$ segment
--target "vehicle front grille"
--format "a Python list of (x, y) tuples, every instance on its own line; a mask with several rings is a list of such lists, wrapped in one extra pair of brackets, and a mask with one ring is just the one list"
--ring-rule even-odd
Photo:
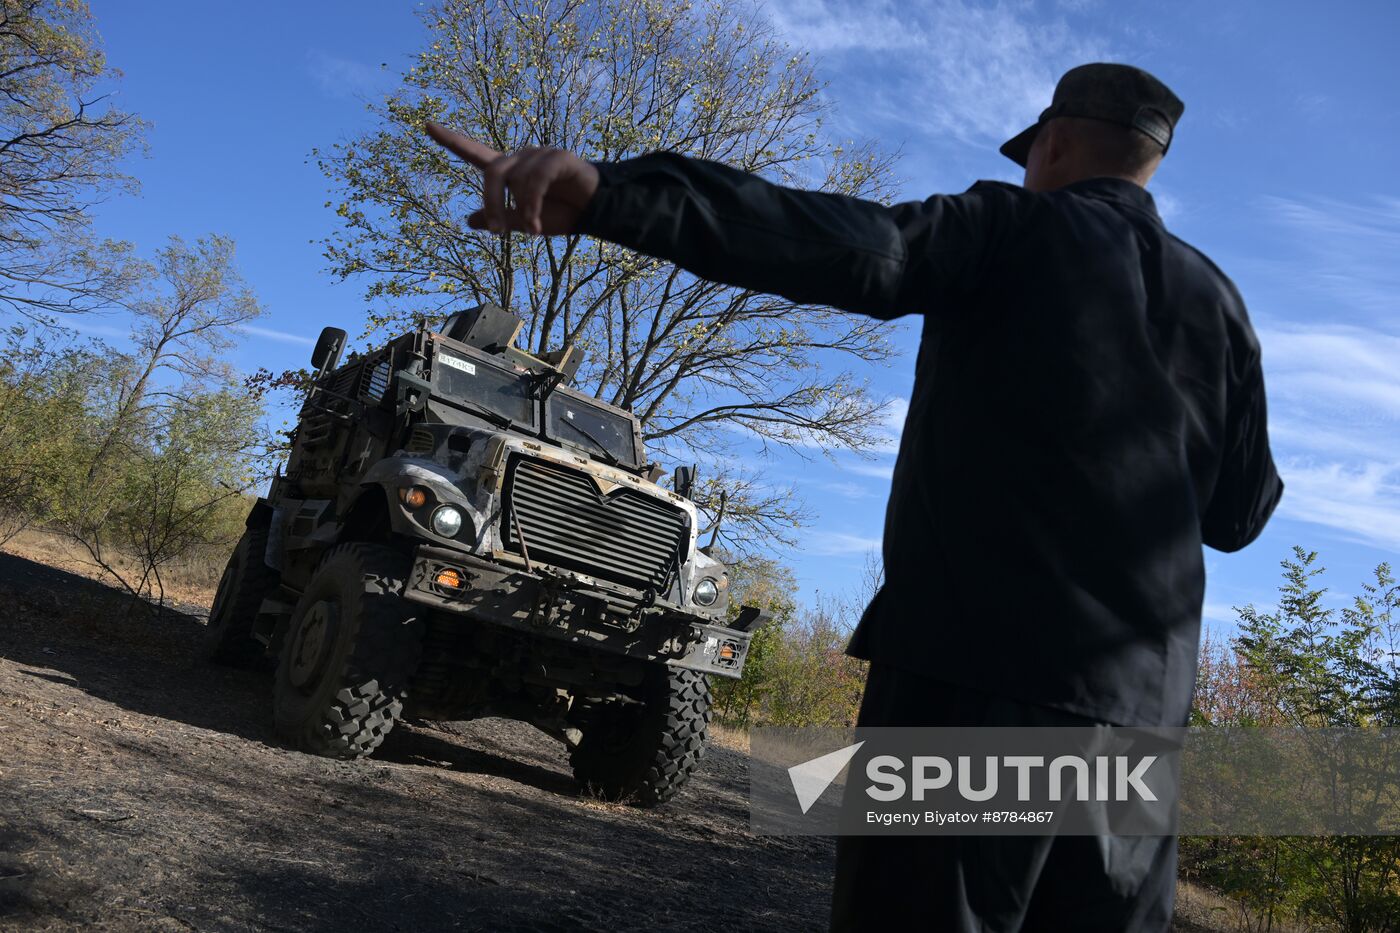
[(634, 489), (619, 487), (603, 495), (589, 476), (579, 471), (528, 458), (516, 458), (509, 469), (501, 532), (507, 549), (522, 554), (517, 519), (530, 561), (546, 563), (642, 590), (660, 590), (676, 563), (687, 532), (686, 515), (680, 508)]

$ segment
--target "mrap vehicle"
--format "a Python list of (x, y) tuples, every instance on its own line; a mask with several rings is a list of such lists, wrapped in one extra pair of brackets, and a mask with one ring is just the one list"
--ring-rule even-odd
[(426, 326), (339, 365), (346, 332), (327, 327), (313, 353), (314, 378), (299, 415), (286, 467), (256, 504), (220, 582), (207, 629), (205, 655), (212, 661), (252, 664), (265, 654), (277, 660), (272, 706), (277, 733), (299, 749), (343, 759), (371, 754), (401, 718), (457, 720), (497, 715), (529, 722), (565, 742), (578, 784), (606, 797), (655, 806), (682, 787), (703, 754), (710, 711), (709, 676), (740, 677), (754, 630), (767, 615), (753, 606), (730, 611), (727, 567), (700, 544), (693, 468), (678, 467), (671, 489), (657, 485), (662, 470), (648, 463), (635, 416), (568, 386), (580, 359), (570, 348), (537, 358), (514, 347), (522, 320), (493, 305), (453, 315), (436, 331)]

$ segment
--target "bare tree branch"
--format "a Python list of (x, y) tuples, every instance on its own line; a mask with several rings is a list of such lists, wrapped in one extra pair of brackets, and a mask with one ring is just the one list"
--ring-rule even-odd
[[(653, 451), (723, 448), (745, 438), (802, 451), (871, 450), (883, 405), (845, 371), (853, 365), (884, 361), (893, 353), (881, 323), (699, 280), (666, 263), (591, 239), (570, 236), (547, 242), (499, 237), (468, 229), (463, 218), (481, 201), (480, 179), (425, 138), (421, 126), (430, 119), (453, 125), (503, 151), (534, 144), (564, 147), (595, 159), (618, 159), (661, 148), (720, 161), (788, 183), (881, 199), (892, 192), (891, 154), (831, 139), (822, 126), (827, 111), (809, 60), (785, 47), (757, 8), (706, 0), (693, 5), (657, 0), (446, 0), (423, 14), (429, 39), (398, 90), (377, 107), (380, 126), (318, 154), (320, 167), (339, 191), (342, 228), (324, 243), (332, 273), (365, 281), (370, 312), (367, 333), (393, 332), (464, 306), (491, 300), (526, 317), (525, 346), (537, 352), (572, 343), (587, 353), (577, 384), (638, 414)], [(796, 507), (750, 484), (763, 509), (732, 506), (725, 530), (731, 541), (789, 536)]]

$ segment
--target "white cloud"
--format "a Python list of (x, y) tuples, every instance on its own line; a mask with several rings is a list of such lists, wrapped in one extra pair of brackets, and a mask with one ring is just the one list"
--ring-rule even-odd
[[(116, 327), (95, 322), (87, 318), (75, 317), (70, 320), (65, 319), (64, 325), (75, 331), (94, 336), (113, 338), (130, 338), (130, 328)], [(315, 340), (301, 334), (251, 325), (238, 325), (235, 330), (251, 336), (308, 346), (314, 345)]]
[(1393, 550), (1400, 550), (1400, 464), (1369, 463), (1358, 466), (1330, 463), (1284, 462), (1279, 467), (1288, 488), (1280, 505), (1280, 514), (1325, 526), (1341, 532), (1347, 540)]
[(768, 6), (771, 17), (788, 42), (798, 49), (820, 53), (824, 52), (909, 50), (917, 48), (920, 41), (915, 33), (906, 28), (909, 19), (903, 10), (897, 13), (892, 3), (856, 4), (832, 0), (776, 0)]
[(1207, 601), (1203, 604), (1202, 611), (1203, 619), (1211, 621), (1228, 623), (1233, 624), (1238, 622), (1238, 615), (1232, 604)]
[(1105, 41), (1072, 29), (1059, 17), (1036, 22), (1029, 6), (1000, 3), (994, 6), (980, 6), (957, 0), (902, 5), (888, 0), (857, 2), (850, 0), (773, 0), (769, 8), (776, 27), (794, 47), (827, 55), (878, 56), (880, 87), (861, 103), (861, 109), (917, 123), (919, 129), (975, 144), (998, 143), (1030, 124), (1049, 103), (1058, 77), (1075, 64), (1113, 58)]
[(311, 49), (307, 55), (306, 69), (324, 93), (334, 97), (376, 97), (388, 89), (395, 77), (379, 67), (343, 58), (318, 49)]
[(1354, 309), (1392, 317), (1400, 294), (1400, 266), (1395, 257), (1400, 254), (1400, 197), (1377, 196), (1360, 203), (1326, 198), (1302, 199), (1275, 197), (1265, 198), (1265, 210), (1290, 239), (1301, 256), (1265, 266), (1264, 273), (1279, 282), (1327, 299), (1330, 313)]
[(1400, 419), (1400, 336), (1376, 329), (1341, 325), (1313, 327), (1283, 325), (1259, 329), (1266, 375), (1271, 398), (1287, 399), (1290, 412), (1325, 416), (1334, 427), (1338, 415)]
[(867, 553), (881, 550), (881, 538), (843, 532), (824, 531), (816, 530), (807, 538), (808, 544), (802, 549), (811, 554), (822, 556), (842, 556)]
[(1400, 401), (1400, 336), (1377, 330), (1346, 326), (1314, 327), (1284, 326), (1260, 329), (1271, 413), (1271, 438), (1286, 487), (1279, 514), (1339, 531), (1348, 540), (1385, 548), (1400, 548)]
[(1277, 218), (1310, 233), (1319, 233), (1349, 238), (1360, 237), (1390, 248), (1400, 246), (1400, 197), (1376, 196), (1368, 205), (1328, 198), (1299, 199), (1271, 196), (1265, 200)]
[(130, 328), (120, 328), (94, 322), (90, 318), (81, 316), (62, 319), (61, 324), (66, 329), (93, 336), (111, 338), (130, 338)]
[(859, 475), (871, 477), (887, 481), (892, 479), (894, 467), (892, 463), (885, 464), (877, 463), (857, 463), (843, 464), (841, 468), (846, 471)]
[[(1400, 437), (1385, 428), (1375, 429), (1370, 426), (1341, 424), (1315, 413), (1286, 411), (1282, 413), (1271, 412), (1269, 422), (1271, 440), (1275, 450), (1313, 452), (1350, 461), (1400, 461)], [(1276, 410), (1282, 406), (1276, 403), (1279, 394), (1270, 389), (1271, 403)]]
[(1261, 290), (1282, 290), (1286, 306), (1295, 302), (1330, 319), (1375, 322), (1378, 326), (1275, 324), (1259, 329), (1270, 402), (1272, 439), (1286, 487), (1279, 514), (1332, 529), (1347, 540), (1387, 549), (1400, 549), (1400, 355), (1400, 337), (1393, 316), (1400, 288), (1400, 198), (1377, 196), (1356, 203), (1324, 198), (1267, 198), (1264, 209), (1294, 255), (1262, 265)]
[(869, 486), (861, 483), (848, 481), (822, 482), (817, 484), (820, 489), (843, 498), (852, 499), (866, 499), (875, 495), (876, 491)]
[(285, 331), (249, 325), (242, 325), (237, 329), (249, 335), (278, 341), (310, 346), (315, 344), (315, 340), (304, 335)]

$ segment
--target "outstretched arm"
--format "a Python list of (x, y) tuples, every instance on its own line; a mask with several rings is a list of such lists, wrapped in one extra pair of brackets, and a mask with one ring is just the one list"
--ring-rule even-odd
[[(472, 228), (554, 235), (584, 232), (672, 262), (703, 278), (808, 303), (823, 304), (885, 318), (932, 309), (977, 273), (993, 225), (982, 197), (946, 195), (892, 207), (841, 195), (786, 188), (720, 164), (667, 153), (655, 153), (619, 163), (592, 163), (558, 149), (529, 149), (505, 156), (468, 138), (430, 122), (429, 136), (483, 172), (484, 204), (467, 219)], [(507, 189), (516, 203), (507, 205)]]

